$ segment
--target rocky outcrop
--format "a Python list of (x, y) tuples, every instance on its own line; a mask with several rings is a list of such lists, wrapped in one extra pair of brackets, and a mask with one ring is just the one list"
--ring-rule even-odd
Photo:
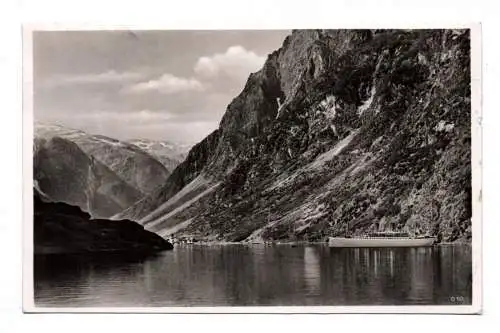
[(104, 253), (138, 253), (145, 254), (174, 248), (171, 244), (159, 236), (146, 230), (140, 225), (131, 221), (114, 221), (95, 219), (91, 219), (90, 215), (84, 212), (80, 208), (62, 203), (56, 203), (46, 202), (43, 196), (35, 188), (34, 199), (34, 254), (81, 254)]
[(280, 49), (270, 54), (263, 68), (250, 76), (242, 92), (230, 103), (217, 131), (192, 149), (188, 157), (173, 173), (162, 188), (119, 215), (139, 221), (149, 229), (164, 234), (187, 235), (206, 240), (252, 241), (273, 240), (321, 240), (328, 236), (377, 229), (403, 229), (436, 235), (443, 241), (471, 240), (471, 229), (470, 37), (469, 30), (299, 30), (287, 37)]

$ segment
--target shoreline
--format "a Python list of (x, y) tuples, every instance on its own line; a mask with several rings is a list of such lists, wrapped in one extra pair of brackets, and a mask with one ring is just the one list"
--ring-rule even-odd
[[(223, 246), (236, 245), (255, 246), (259, 245), (268, 246), (285, 245), (294, 246), (317, 245), (323, 245), (328, 246), (328, 242), (319, 242), (299, 241), (295, 241), (261, 242), (236, 242), (214, 241), (197, 241), (199, 242), (187, 243), (183, 243), (181, 242), (177, 243), (173, 243), (174, 247), (179, 246)], [(434, 244), (430, 247), (437, 246), (455, 246), (459, 245), (466, 246), (471, 246), (473, 242), (469, 241), (466, 242), (462, 241), (458, 241), (456, 242), (443, 242)]]

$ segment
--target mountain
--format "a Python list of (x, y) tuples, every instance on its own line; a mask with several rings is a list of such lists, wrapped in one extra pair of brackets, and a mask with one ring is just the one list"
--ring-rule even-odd
[(77, 144), (67, 139), (57, 136), (53, 137), (35, 137), (33, 161), (34, 173), (34, 181), (47, 198), (53, 201), (64, 202), (68, 204), (78, 206), (95, 217), (108, 217), (128, 207), (144, 196), (140, 191), (129, 185), (103, 164), (91, 156), (87, 155)]
[(366, 230), (405, 229), (436, 235), (442, 241), (471, 240), (471, 144), (470, 39), (469, 30), (297, 30), (286, 38), (281, 48), (270, 54), (261, 70), (250, 75), (242, 92), (229, 104), (217, 130), (191, 149), (187, 157), (172, 173), (164, 184), (114, 218), (129, 218), (162, 235), (190, 236), (205, 240), (250, 241), (277, 240), (324, 240), (327, 236), (362, 233)]
[(192, 145), (188, 144), (163, 141), (157, 141), (145, 139), (134, 139), (127, 142), (137, 146), (152, 156), (164, 165), (167, 170), (171, 173), (186, 157), (188, 152)]
[(92, 220), (89, 214), (83, 212), (80, 208), (62, 203), (47, 202), (43, 195), (35, 187), (34, 192), (34, 254), (68, 253), (115, 253), (119, 252), (150, 253), (174, 248), (171, 244), (159, 236), (146, 230), (136, 222), (128, 221)]
[(35, 129), (35, 137), (49, 139), (49, 138), (58, 137), (75, 143), (82, 151), (107, 167), (130, 186), (144, 194), (148, 194), (156, 187), (167, 179), (170, 173), (160, 162), (146, 152), (135, 145), (101, 135), (92, 135), (79, 130), (69, 129), (58, 125), (36, 124)]

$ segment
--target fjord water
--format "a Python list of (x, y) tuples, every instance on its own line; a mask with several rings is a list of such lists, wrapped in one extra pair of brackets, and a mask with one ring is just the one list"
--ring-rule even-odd
[(173, 250), (160, 253), (154, 256), (123, 259), (103, 256), (93, 257), (51, 255), (35, 257), (35, 302), (37, 306), (48, 307), (131, 307), (154, 306), (260, 306), (343, 305), (416, 305), (429, 304), (457, 305), (471, 304), (472, 290), (472, 268), (471, 247), (467, 245), (438, 246), (425, 248), (336, 249), (317, 244), (304, 245), (213, 245), (209, 246), (195, 245), (176, 246)]

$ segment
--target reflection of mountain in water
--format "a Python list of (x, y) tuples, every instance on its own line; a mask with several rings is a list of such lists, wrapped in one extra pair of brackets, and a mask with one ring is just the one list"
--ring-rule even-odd
[[(403, 300), (411, 300), (412, 304), (446, 303), (455, 289), (462, 290), (461, 295), (470, 301), (470, 287), (467, 283), (469, 276), (467, 272), (470, 271), (470, 254), (459, 247), (441, 247), (437, 248), (382, 249), (330, 249), (332, 265), (339, 267), (334, 271), (333, 280), (337, 282), (328, 286), (330, 292), (337, 298), (342, 299), (340, 303), (352, 304), (350, 303), (363, 304), (358, 302), (369, 298), (378, 304), (404, 304)], [(455, 257), (458, 253), (464, 257), (459, 259)], [(352, 262), (352, 265), (341, 265), (346, 262)], [(443, 266), (443, 258), (447, 259)]]
[(304, 247), (304, 278), (306, 289), (309, 294), (313, 294), (317, 295), (320, 291), (321, 277), (320, 260), (319, 256), (315, 247)]
[[(38, 265), (35, 286), (36, 299), (40, 304), (82, 306), (107, 306), (112, 305), (131, 306), (223, 306), (272, 305), (276, 306), (305, 305), (373, 305), (450, 304), (450, 296), (463, 296), (467, 305), (471, 303), (471, 249), (467, 246), (442, 247), (422, 249), (332, 249), (322, 246), (255, 246), (235, 245), (231, 246), (180, 246), (151, 258), (108, 265), (96, 263), (91, 260), (74, 262), (78, 264), (64, 266), (61, 274), (56, 274), (60, 266)], [(41, 274), (47, 271), (51, 274)]]

